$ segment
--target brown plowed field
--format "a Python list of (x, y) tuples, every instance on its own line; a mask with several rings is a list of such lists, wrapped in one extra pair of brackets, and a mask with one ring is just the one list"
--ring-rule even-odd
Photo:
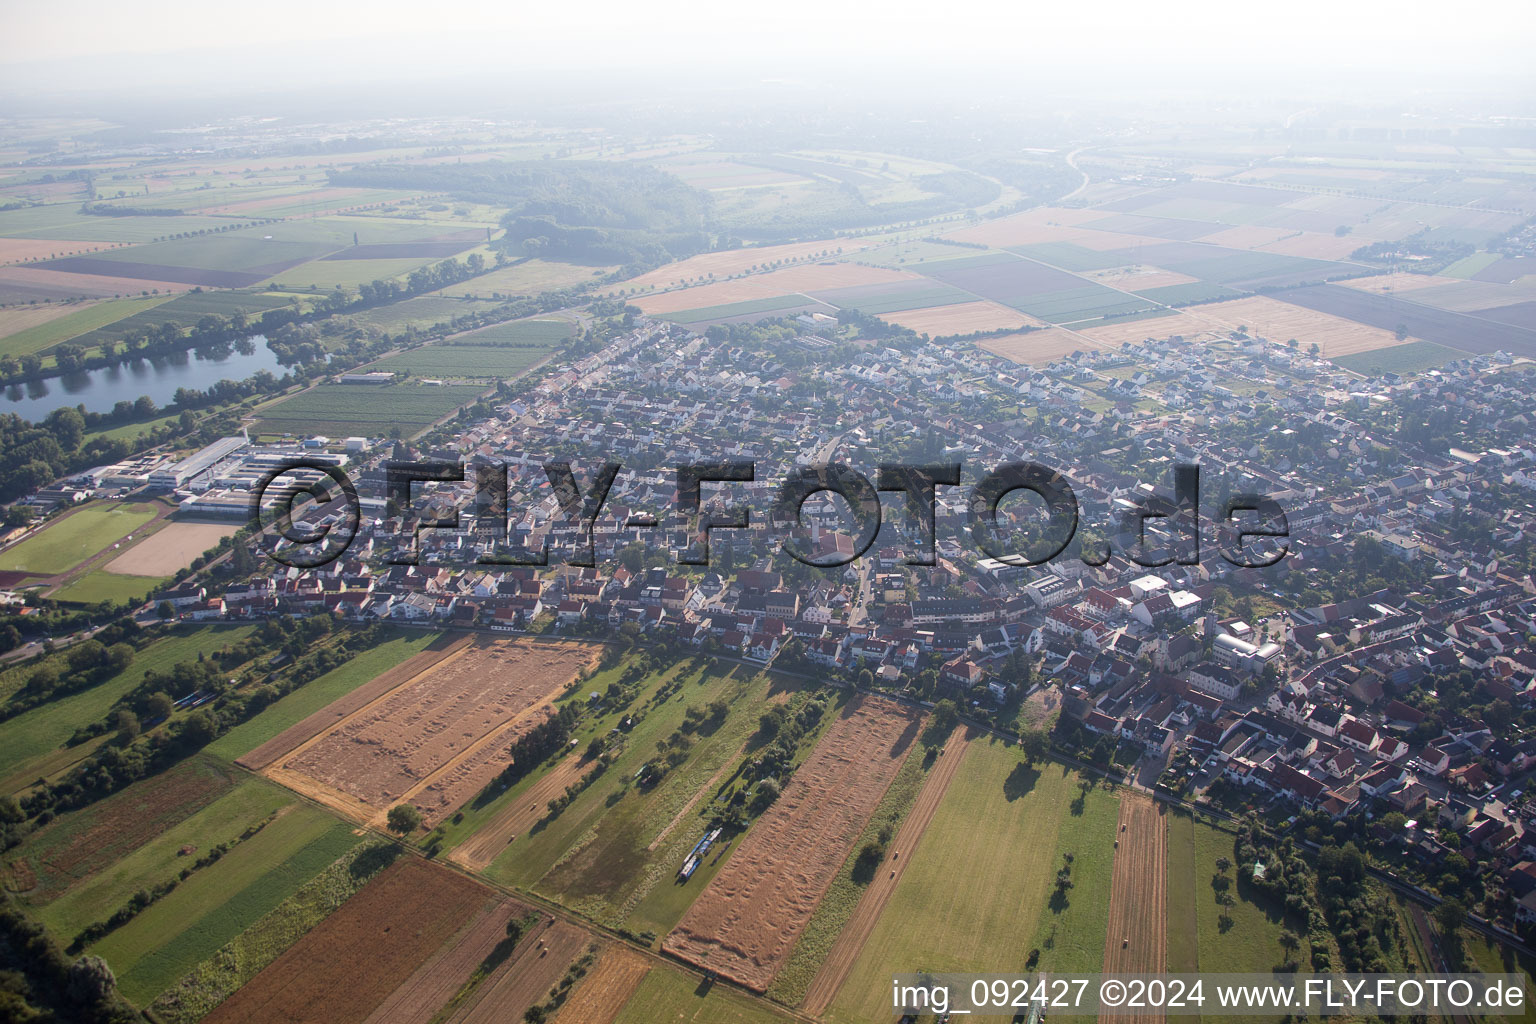
[(586, 931), (560, 920), (520, 943), (515, 955), (477, 986), (470, 998), (449, 1020), (448, 1024), (505, 1024), (524, 1020), (526, 1009), (544, 1000), (591, 938)]
[(476, 917), (425, 962), (370, 1014), (364, 1024), (428, 1024), (468, 980), (475, 970), (505, 937), (508, 922), (529, 913), (529, 908), (517, 903), (497, 899), (487, 903)]
[(469, 646), (472, 638), (468, 636), (442, 636), (420, 653), (357, 688), (237, 759), (236, 763), (251, 770), (261, 770), (315, 737), (320, 735), (393, 689), (413, 679), (449, 656)]
[(970, 742), (969, 730), (961, 727), (953, 733), (890, 846), (891, 857), (866, 889), (852, 915), (844, 926), (820, 970), (808, 988), (803, 1004), (805, 1012), (818, 1016), (824, 1012), (843, 984), (874, 929), (881, 914), (900, 881), (911, 854), (929, 825), (951, 782), (957, 774)]
[(501, 810), (448, 855), (448, 859), (472, 871), (484, 870), (516, 836), (523, 835), (548, 812), (548, 802), (563, 794), (567, 788), (577, 782), (591, 765), (589, 760), (569, 754), (524, 793)]
[(107, 563), (103, 568), (109, 573), (145, 576), (171, 576), (183, 568), (189, 568), (195, 559), (218, 544), (221, 538), (233, 535), (240, 527), (240, 523), (230, 522), (213, 523), (177, 521), (157, 531)]
[(355, 816), (361, 807), (370, 808), (380, 820), (389, 806), (407, 799), (419, 805), (429, 827), (481, 789), (509, 760), (508, 746), (547, 714), (555, 694), (596, 659), (597, 648), (580, 644), (543, 644), (483, 637), (352, 714), (327, 731), (299, 747), (268, 771), (273, 777), (322, 800), (334, 793), (332, 804)]
[[(1126, 791), (1121, 799), (1120, 822), (1124, 829), (1115, 833), (1119, 846), (1115, 851), (1103, 969), (1106, 974), (1159, 974), (1167, 970), (1167, 870), (1166, 866), (1167, 830), (1163, 806), (1143, 793)], [(1146, 1010), (1138, 1014), (1123, 1013), (1099, 1018), (1104, 1022), (1141, 1024), (1162, 1019), (1162, 1015)]]
[(633, 995), (651, 967), (646, 958), (624, 946), (612, 945), (603, 953), (595, 966), (555, 1015), (551, 1024), (610, 1024)]
[(663, 947), (683, 959), (759, 992), (765, 991), (790, 952), (917, 737), (923, 716), (919, 710), (875, 698), (857, 697), (847, 705), (785, 787), (781, 796), (749, 831), (741, 845), (667, 937)]
[(308, 933), (204, 1019), (202, 1024), (361, 1024), (393, 990), (486, 903), (491, 891), (470, 879), (414, 857), (407, 857), (381, 874)]

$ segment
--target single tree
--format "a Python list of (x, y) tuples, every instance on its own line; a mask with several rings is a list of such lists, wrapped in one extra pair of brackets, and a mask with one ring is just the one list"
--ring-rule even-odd
[(402, 836), (408, 836), (421, 826), (422, 818), (420, 811), (411, 804), (400, 804), (391, 808), (387, 815), (387, 826), (390, 831)]

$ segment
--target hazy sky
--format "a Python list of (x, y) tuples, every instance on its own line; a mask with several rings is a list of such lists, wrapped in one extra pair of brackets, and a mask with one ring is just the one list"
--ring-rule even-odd
[[(1208, 81), (1212, 89), (1238, 88), (1248, 75), (1308, 79), (1389, 70), (1410, 83), (1414, 77), (1529, 75), (1536, 44), (1536, 2), (1516, 0), (1455, 4), (1417, 0), (1299, 0), (1262, 4), (1246, 0), (1168, 0), (969, 3), (784, 0), (755, 4), (701, 0), (643, 3), (615, 0), (569, 3), (276, 0), (237, 4), (190, 0), (74, 0), (68, 3), (1, 0), (0, 84), (29, 92), (158, 84), (212, 88), (244, 81), (289, 87), (337, 80), (437, 77), (466, 72), (641, 68), (653, 72), (714, 70), (762, 75), (779, 66), (897, 77), (908, 64), (927, 76), (949, 69), (1028, 77), (1053, 68), (1089, 69), (1114, 76), (1161, 75)], [(183, 54), (178, 60), (150, 59), (162, 54)]]

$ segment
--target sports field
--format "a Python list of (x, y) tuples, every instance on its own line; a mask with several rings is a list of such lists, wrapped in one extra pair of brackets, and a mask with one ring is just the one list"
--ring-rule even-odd
[(155, 518), (159, 506), (140, 503), (98, 503), (85, 506), (48, 524), (39, 532), (0, 553), (0, 570), (15, 570), (47, 575), (63, 573), (133, 533), (137, 529)]

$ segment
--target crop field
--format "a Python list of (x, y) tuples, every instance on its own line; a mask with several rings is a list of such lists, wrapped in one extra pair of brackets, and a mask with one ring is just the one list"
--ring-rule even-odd
[(1147, 266), (1131, 266), (1104, 271), (1087, 273), (1083, 275), (1097, 283), (1123, 291), (1140, 293), (1169, 286), (1200, 284), (1197, 280), (1186, 275)]
[(1065, 323), (1123, 314), (1151, 308), (1151, 303), (1091, 282), (1059, 269), (1024, 259), (996, 260), (983, 256), (924, 267), (924, 273), (975, 294), (1052, 323)]
[(395, 355), (367, 365), (366, 371), (408, 372), (419, 377), (456, 379), (505, 379), (518, 376), (545, 358), (551, 349), (540, 347), (515, 347), (503, 345), (450, 342), (435, 343)]
[(405, 858), (383, 872), (203, 1019), (210, 1024), (237, 1024), (306, 1020), (359, 1024), (395, 989), (401, 977), (407, 976), (455, 933), (492, 893), (473, 881), (416, 858)]
[(98, 503), (85, 506), (50, 523), (41, 530), (0, 554), (0, 570), (11, 570), (48, 575), (63, 573), (104, 550), (154, 519), (161, 508), (157, 505), (137, 503)]
[(1393, 331), (1401, 324), (1413, 338), (1471, 352), (1484, 353), (1502, 350), (1518, 356), (1536, 357), (1536, 328), (1518, 326), (1466, 314), (1443, 310), (1403, 298), (1394, 298), (1331, 285), (1322, 285), (1278, 292), (1276, 298), (1286, 303), (1360, 324), (1364, 330)]
[(908, 239), (889, 243), (864, 250), (854, 257), (857, 262), (896, 269), (915, 268), (924, 263), (963, 257), (973, 253), (968, 247), (947, 243), (940, 240), (924, 239), (912, 240)]
[(988, 301), (977, 301), (883, 314), (882, 319), (922, 334), (938, 337), (1038, 325), (1039, 322), (1008, 307)]
[(485, 241), (485, 232), (471, 228), (448, 232), (419, 240), (371, 243), (351, 246), (320, 258), (321, 262), (331, 260), (376, 260), (415, 259), (438, 260), (450, 258)]
[(430, 385), (410, 384), (378, 386), (364, 385), (322, 384), (260, 410), (260, 431), (267, 434), (286, 433), (307, 436), (315, 434), (381, 436), (398, 426), (408, 438), (461, 406), (473, 402), (486, 390), (481, 386)]
[(282, 810), (254, 836), (236, 844), (215, 863), (198, 871), (123, 926), (89, 948), (112, 966), (123, 994), (140, 1006), (151, 1002), (178, 979), (283, 902), (360, 841), (351, 828), (318, 809), (298, 803)]
[(587, 932), (563, 920), (550, 923), (546, 920), (537, 933), (521, 943), (512, 958), (502, 964), (479, 984), (470, 995), (447, 1020), (446, 1024), (502, 1024), (506, 1021), (524, 1020), (525, 1011), (546, 998), (584, 948), (595, 945)]
[(411, 272), (434, 261), (422, 258), (402, 258), (398, 259), (356, 259), (316, 260), (285, 269), (273, 277), (267, 284), (273, 289), (302, 290), (317, 289), (326, 293), (337, 287), (352, 288), (378, 280), (402, 279)]
[(1372, 375), (1376, 372), (1406, 374), (1418, 373), (1443, 366), (1447, 363), (1466, 357), (1468, 353), (1425, 341), (1414, 341), (1332, 359), (1335, 364), (1358, 373)]
[(1242, 293), (1218, 284), (1198, 282), (1189, 284), (1178, 284), (1137, 290), (1136, 294), (1161, 304), (1172, 306), (1181, 306), (1216, 301), (1240, 298)]
[(552, 1019), (552, 1024), (611, 1024), (637, 990), (651, 968), (650, 961), (622, 944), (613, 944), (604, 949), (595, 965)]
[[(1167, 830), (1164, 806), (1143, 793), (1127, 792), (1121, 797), (1120, 827), (1117, 833), (1109, 909), (1109, 921), (1102, 959), (1104, 973), (1133, 974), (1160, 974), (1168, 970), (1168, 913)], [(1140, 1022), (1164, 1019), (1162, 1014), (1137, 1013), (1131, 1019)]]
[(161, 236), (227, 226), (228, 219), (194, 216), (101, 217), (80, 213), (78, 201), (37, 206), (18, 210), (0, 212), (0, 234), (9, 237), (94, 242), (144, 243)]
[(784, 1024), (794, 1019), (773, 1009), (769, 1003), (749, 1001), (727, 987), (701, 985), (696, 977), (666, 967), (656, 966), (647, 973), (621, 1012), (612, 1019), (612, 1024), (656, 1024), (663, 1021), (673, 1024)]
[(256, 292), (236, 291), (205, 292), (186, 292), (169, 300), (132, 300), (142, 304), (128, 316), (115, 319), (77, 334), (78, 344), (94, 347), (104, 341), (120, 341), (130, 333), (149, 331), (164, 324), (173, 322), (183, 327), (189, 327), (205, 314), (228, 316), (241, 311), (254, 318), (262, 312), (289, 304), (290, 299)]
[(28, 837), (22, 846), (7, 855), (6, 888), (33, 906), (50, 902), (74, 885), (110, 865), (198, 811), (228, 791), (237, 782), (231, 770), (203, 759), (191, 759), (162, 773), (136, 783), (111, 796), (58, 819)]
[(413, 327), (419, 330), (443, 323), (451, 323), (455, 318), (495, 308), (494, 302), (453, 298), (435, 294), (419, 296), (400, 302), (364, 310), (349, 315), (350, 319), (362, 325), (375, 327), (387, 332), (400, 332)]
[(231, 536), (239, 529), (239, 523), (177, 521), (163, 527), (109, 562), (103, 568), (109, 573), (136, 576), (173, 576), (177, 570), (188, 567), (195, 558), (218, 544), (221, 538)]
[(44, 766), (80, 726), (104, 718), (115, 702), (141, 682), (146, 669), (165, 671), (182, 662), (196, 661), (200, 652), (209, 653), (246, 638), (252, 630), (251, 626), (211, 625), (184, 632), (173, 632), (159, 638), (135, 654), (132, 665), (87, 689), (58, 698), (0, 723), (0, 792), (11, 794), (32, 784)]
[[(1109, 349), (1114, 346), (1060, 327), (1042, 330), (985, 339), (977, 343), (979, 347), (1015, 362), (1035, 366), (1043, 366), (1077, 351), (1084, 352)], [(1136, 333), (1139, 340), (1146, 332), (1139, 329)]]
[[(534, 890), (610, 926), (660, 934), (670, 929), (731, 850), (731, 837), (722, 837), (711, 856), (686, 884), (677, 884), (674, 877), (688, 851), (703, 834), (728, 775), (756, 748), (757, 713), (788, 695), (782, 692), (770, 694), (767, 678), (742, 670), (716, 666), (687, 677), (679, 695), (647, 713), (644, 732), (666, 735), (682, 726), (686, 710), (724, 699), (732, 708), (747, 709), (700, 729), (686, 759), (654, 786), (621, 786), (656, 753), (637, 728), (623, 754), (582, 805), (569, 807), (563, 814), (588, 823), (581, 836), (537, 883)], [(528, 834), (526, 845), (533, 846), (532, 824), (524, 817), (523, 822), (505, 821), (494, 834)], [(534, 809), (534, 790), (530, 790), (510, 806)], [(522, 839), (502, 848), (517, 859)], [(523, 833), (509, 831), (522, 823)], [(604, 794), (621, 793), (619, 800)]]
[(0, 264), (9, 264), (54, 257), (63, 254), (86, 254), (106, 248), (115, 243), (86, 243), (52, 239), (34, 239), (0, 238)]
[[(916, 850), (901, 855), (912, 858), (847, 979), (824, 1016), (839, 1024), (884, 1019), (890, 1005), (890, 973), (918, 966), (933, 972), (1014, 971), (1026, 951), (1040, 949), (1040, 970), (1098, 972), (1105, 947), (1119, 797), (1098, 788), (1084, 790), (1080, 776), (1057, 764), (1026, 767), (1016, 747), (991, 740), (972, 742), (964, 769), (950, 786)], [(1068, 854), (1073, 854), (1069, 889), (1057, 893), (1054, 881)]]
[(365, 1024), (430, 1024), (440, 1009), (447, 1004), (486, 960), (507, 937), (507, 924), (532, 913), (526, 906), (498, 898), (487, 900), (460, 930), (396, 988), (366, 1019)]
[(336, 250), (335, 243), (326, 241), (286, 239), (281, 226), (274, 226), (178, 239), (115, 250), (87, 259), (108, 263), (270, 276), (285, 266), (294, 266)]
[(855, 308), (870, 315), (921, 309), (976, 301), (977, 297), (959, 288), (920, 278), (911, 280), (822, 290), (807, 292), (810, 297), (840, 308)]
[(419, 806), (429, 826), (448, 815), (486, 785), (508, 762), (507, 746), (550, 713), (552, 698), (595, 660), (595, 648), (577, 644), (546, 645), (504, 640), (481, 640), (454, 652), (427, 671), (351, 714), (334, 728), (304, 743), (267, 770), (271, 777), (362, 820), (382, 819), (384, 810), (406, 800)]
[(693, 327), (713, 323), (724, 323), (743, 320), (788, 316), (807, 312), (836, 313), (833, 307), (803, 295), (788, 295), (775, 298), (768, 298), (707, 307), (660, 315), (664, 318)]
[(558, 290), (594, 283), (619, 268), (611, 265), (584, 265), (530, 258), (447, 287), (436, 294), (468, 295), (488, 299), (497, 294), (532, 296), (545, 291)]
[(235, 728), (205, 749), (212, 755), (231, 760), (250, 770), (260, 771), (397, 687), (413, 679), (470, 643), (470, 636), (446, 636), (414, 631), (393, 637), (288, 695), (249, 721)]
[(1077, 272), (1110, 269), (1124, 265), (1117, 257), (1070, 242), (1048, 242), (1029, 245), (1008, 246), (1008, 250), (1019, 255), (1063, 269)]
[(66, 305), (62, 304), (9, 308), (0, 311), (0, 354), (19, 356), (42, 351), (101, 325), (131, 314), (135, 311), (165, 300), (160, 298)]
[[(1192, 307), (1185, 311), (1185, 316), (1201, 324), (1203, 328), (1233, 329), (1242, 326), (1272, 341), (1283, 343), (1293, 337), (1304, 351), (1315, 342), (1326, 359), (1389, 347), (1400, 344), (1393, 330), (1371, 326), (1281, 300), (1280, 296), (1291, 296), (1294, 292), (1281, 292), (1273, 296), (1254, 296)], [(1337, 289), (1354, 295), (1359, 293), (1346, 289)], [(1185, 330), (1176, 333), (1192, 334), (1197, 332)]]
[[(911, 852), (916, 849), (950, 786), (959, 772), (971, 740), (966, 728), (957, 728), (938, 757), (888, 847), (891, 854), (878, 868), (822, 960), (820, 968), (804, 992), (803, 1009), (814, 1015), (823, 1013), (846, 979), (911, 861)], [(802, 949), (797, 948), (792, 962), (802, 957)], [(905, 861), (900, 856), (904, 850), (908, 855)]]
[(783, 260), (802, 260), (819, 257), (834, 259), (839, 255), (848, 258), (859, 250), (868, 246), (869, 242), (853, 239), (832, 239), (778, 245), (756, 246), (697, 255), (659, 268), (625, 282), (623, 286), (638, 288), (642, 290), (671, 287), (686, 280), (729, 277)]
[(750, 830), (734, 856), (712, 880), (662, 945), (674, 955), (758, 991), (764, 991), (785, 961), (875, 807), (899, 769), (923, 719), (919, 711), (862, 696), (848, 703), (778, 798)]
[[(1218, 873), (1217, 861), (1224, 857), (1235, 862), (1233, 834), (1183, 814), (1172, 814), (1166, 819), (1172, 829), (1168, 847), (1168, 884), (1170, 893), (1184, 890), (1193, 894), (1198, 969), (1267, 972), (1286, 955), (1278, 940), (1284, 924), (1278, 909), (1254, 903), (1245, 896), (1243, 885), (1235, 884), (1229, 889), (1236, 902), (1227, 910), (1234, 922), (1230, 928), (1224, 928), (1220, 920), (1223, 908), (1216, 901), (1217, 891), (1211, 883)], [(1188, 916), (1187, 901), (1180, 900), (1178, 907), (1170, 900), (1170, 915), (1179, 910), (1179, 919), (1169, 918), (1170, 959), (1178, 948), (1187, 946)]]
[(49, 267), (43, 263), (17, 267), (0, 267), (0, 305), (63, 300), (104, 298), (184, 291), (196, 283), (168, 279), (133, 277), (118, 271), (111, 273), (81, 271), (75, 272)]
[(68, 888), (62, 895), (37, 910), (38, 918), (66, 942), (91, 923), (102, 918), (126, 902), (138, 889), (147, 888), (176, 875), (189, 859), (179, 851), (186, 846), (194, 848), (199, 856), (220, 843), (235, 841), (247, 828), (257, 825), (294, 801), (290, 793), (263, 780), (247, 778), (186, 818), (106, 868)]

